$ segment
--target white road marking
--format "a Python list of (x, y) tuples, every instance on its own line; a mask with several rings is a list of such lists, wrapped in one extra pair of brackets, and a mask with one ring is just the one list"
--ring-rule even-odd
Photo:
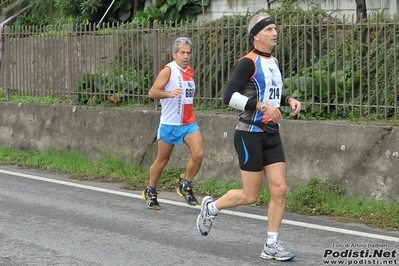
[[(42, 181), (48, 182), (95, 191), (101, 192), (133, 198), (142, 199), (141, 195), (125, 192), (102, 188), (91, 186), (49, 178), (9, 171), (0, 169), (0, 173), (17, 176)], [(350, 235), (354, 235), (363, 237), (383, 240), (395, 242), (399, 243), (399, 238), (395, 237), (369, 233), (352, 230), (344, 229), (333, 227), (314, 224), (294, 221), (290, 220), (283, 219), (282, 223), (296, 226), (310, 228), (344, 234)], [(267, 221), (267, 217), (259, 215), (240, 212), (228, 210), (222, 210), (221, 212), (231, 215), (249, 218), (254, 219)], [(193, 208), (200, 209), (200, 206), (189, 206), (182, 202), (178, 202), (170, 200), (162, 199), (158, 199), (159, 202), (183, 207)]]

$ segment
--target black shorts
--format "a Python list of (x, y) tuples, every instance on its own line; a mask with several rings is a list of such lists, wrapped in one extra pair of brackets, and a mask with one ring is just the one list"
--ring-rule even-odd
[(285, 162), (285, 158), (282, 144), (280, 134), (278, 133), (273, 135), (262, 132), (251, 132), (236, 130), (234, 137), (234, 144), (239, 160), (240, 169), (246, 171), (257, 172), (262, 171), (264, 166), (279, 162)]

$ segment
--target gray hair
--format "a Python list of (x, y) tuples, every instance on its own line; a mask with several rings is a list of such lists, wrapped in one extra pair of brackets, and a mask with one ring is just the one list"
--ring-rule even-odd
[(248, 27), (247, 29), (248, 31), (249, 36), (252, 29), (256, 24), (258, 21), (260, 17), (266, 17), (264, 18), (272, 17), (267, 13), (260, 13), (256, 15), (251, 18), (248, 23)]
[(179, 50), (179, 44), (187, 45), (191, 46), (190, 47), (192, 51), (192, 45), (193, 47), (191, 40), (189, 38), (185, 37), (181, 37), (177, 38), (174, 42), (172, 46), (172, 51), (173, 53), (177, 53)]

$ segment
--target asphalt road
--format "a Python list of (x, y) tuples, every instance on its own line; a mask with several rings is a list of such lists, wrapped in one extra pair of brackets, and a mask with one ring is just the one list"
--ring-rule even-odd
[(108, 184), (93, 182), (82, 182), (71, 180), (65, 176), (33, 170), (25, 170), (7, 166), (0, 166), (0, 266), (41, 265), (105, 266), (144, 265), (278, 265), (284, 264), (295, 265), (399, 265), (398, 253), (399, 249), (399, 233), (372, 229), (359, 225), (334, 222), (324, 217), (309, 217), (286, 213), (279, 237), (285, 249), (296, 253), (297, 258), (289, 262), (270, 261), (261, 259), (260, 255), (265, 239), (267, 224), (264, 209), (252, 207), (242, 207), (224, 211), (218, 215), (209, 236), (203, 237), (197, 232), (195, 224), (200, 207), (189, 207), (175, 193), (161, 192), (159, 195), (162, 211), (151, 211), (147, 209), (139, 191), (129, 191), (120, 189), (118, 184)]

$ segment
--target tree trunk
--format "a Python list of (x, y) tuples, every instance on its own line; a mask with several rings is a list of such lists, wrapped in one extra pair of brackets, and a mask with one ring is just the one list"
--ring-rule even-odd
[(356, 4), (356, 17), (357, 15), (356, 21), (359, 22), (361, 18), (362, 19), (366, 19), (367, 17), (367, 13), (366, 0), (355, 0)]
[(271, 5), (275, 2), (277, 1), (275, 0), (267, 0), (267, 10), (270, 10), (271, 9)]
[(131, 0), (132, 2), (132, 8), (133, 6), (132, 11), (132, 16), (134, 17), (135, 15), (138, 10), (139, 5), (139, 1), (137, 0)]
[[(361, 20), (366, 19), (367, 19), (367, 12), (366, 1), (364, 0), (355, 0), (356, 4), (356, 21), (358, 24)], [(368, 31), (367, 28), (364, 28), (362, 34), (362, 42), (365, 48), (363, 51), (363, 55), (369, 53), (367, 52), (369, 48), (367, 44), (368, 35)]]

